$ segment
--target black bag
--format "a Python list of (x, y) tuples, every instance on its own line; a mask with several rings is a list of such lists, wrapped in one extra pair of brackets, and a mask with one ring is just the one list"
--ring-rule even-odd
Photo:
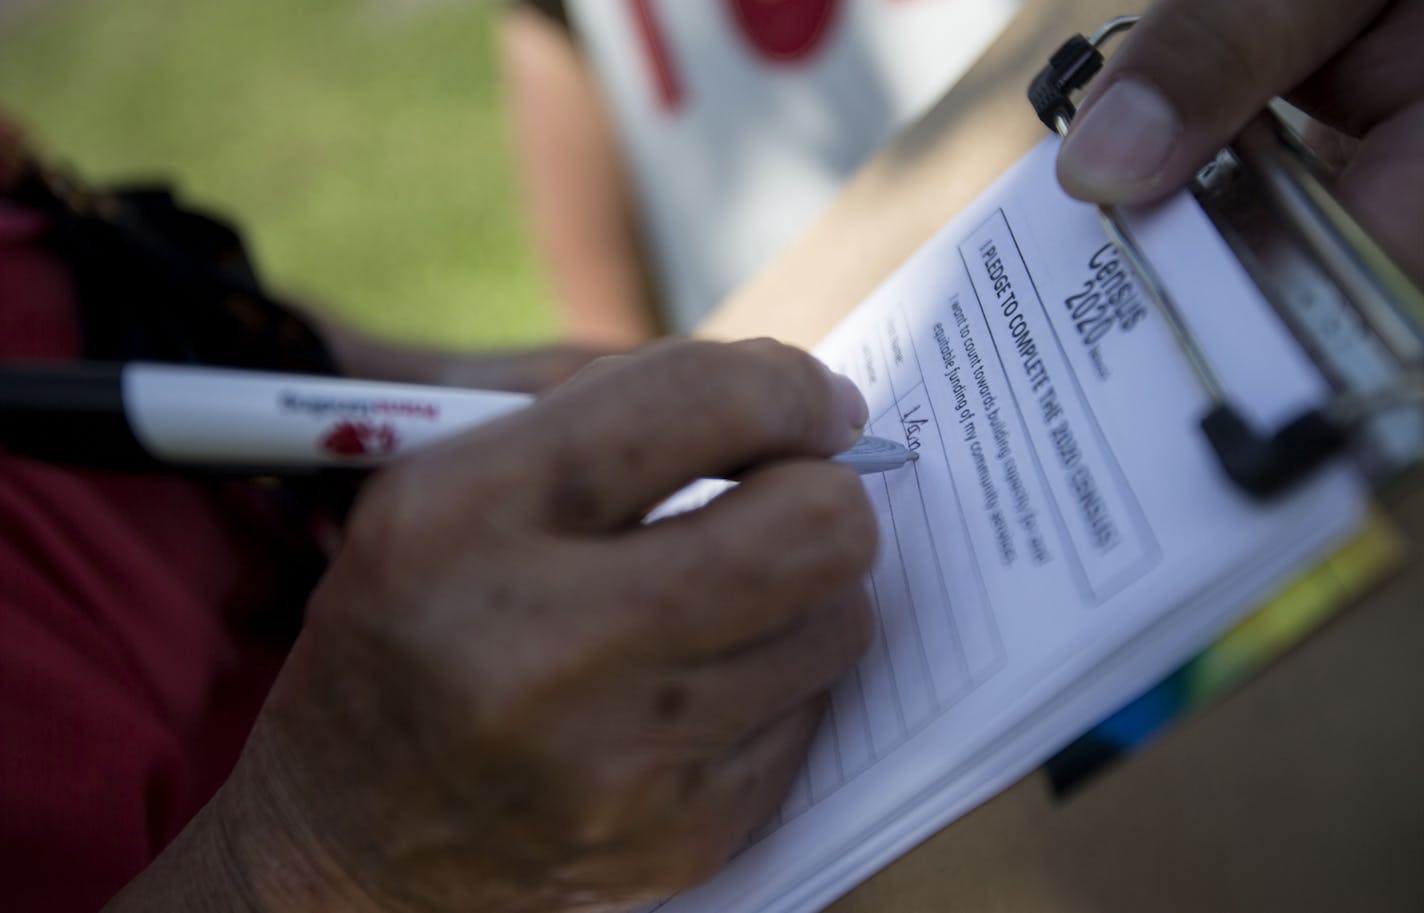
[(309, 323), (292, 307), (271, 296), (263, 287), (239, 234), (233, 227), (211, 215), (181, 206), (169, 190), (158, 186), (129, 186), (98, 192), (26, 158), (6, 196), (16, 204), (42, 212), (51, 221), (46, 244), (65, 260), (74, 282), (82, 326), (84, 359), (105, 361), (142, 360), (205, 364), (317, 374), (336, 374), (333, 358)]

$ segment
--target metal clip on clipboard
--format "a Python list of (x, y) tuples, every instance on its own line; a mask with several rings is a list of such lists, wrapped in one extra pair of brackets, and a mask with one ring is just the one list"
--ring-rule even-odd
[[(1226, 474), (1241, 488), (1257, 498), (1274, 497), (1336, 453), (1349, 450), (1377, 488), (1424, 464), (1424, 294), (1348, 215), (1323, 184), (1323, 169), (1299, 137), (1269, 108), (1256, 117), (1194, 180), (1191, 190), (1250, 275), (1333, 388), (1333, 397), (1273, 430), (1257, 429), (1234, 407), (1208, 357), (1114, 207), (1099, 207), (1106, 235), (1131, 266), (1186, 357), (1212, 405), (1200, 423)], [(1029, 87), (1029, 98), (1044, 125), (1065, 136), (1076, 110), (1071, 98), (1103, 67), (1102, 44), (1141, 18), (1125, 15), (1106, 22), (1092, 37), (1074, 36), (1059, 49)]]

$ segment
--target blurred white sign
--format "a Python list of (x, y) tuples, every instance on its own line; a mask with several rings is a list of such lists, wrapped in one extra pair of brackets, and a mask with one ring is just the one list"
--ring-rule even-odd
[(646, 228), (673, 329), (689, 329), (730, 290), (805, 228), (849, 175), (887, 139), (930, 107), (1000, 33), (1022, 0), (568, 0), (568, 10), (612, 106), (640, 198)]

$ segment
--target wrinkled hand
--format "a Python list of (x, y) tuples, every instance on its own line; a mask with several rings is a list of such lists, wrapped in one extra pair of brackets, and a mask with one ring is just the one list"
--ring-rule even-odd
[(1128, 36), (1090, 87), (1059, 158), (1059, 176), (1067, 192), (1084, 199), (1109, 203), (1150, 201), (1180, 187), (1273, 96), (1281, 95), (1322, 121), (1359, 141), (1335, 188), (1343, 203), (1405, 270), (1424, 283), (1424, 56), (1417, 45), (1424, 36), (1424, 0), (1158, 0)]
[[(778, 804), (802, 760), (830, 687), (857, 659), (872, 633), (870, 610), (860, 583), (876, 548), (873, 518), (856, 476), (821, 459), (852, 444), (867, 417), (860, 395), (805, 354), (768, 341), (728, 345), (677, 342), (600, 365), (527, 410), (418, 455), (377, 475), (357, 503), (346, 545), (310, 604), (308, 623), (216, 808), (252, 903), (264, 907), (466, 911), (607, 909), (646, 901), (709, 876)], [(741, 486), (698, 511), (646, 526), (638, 521), (647, 509), (695, 477), (740, 472)]]

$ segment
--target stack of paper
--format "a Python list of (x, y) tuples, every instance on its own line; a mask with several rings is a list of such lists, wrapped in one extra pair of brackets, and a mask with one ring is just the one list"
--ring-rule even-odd
[[(938, 234), (838, 327), (817, 351), (828, 364), (858, 381), (871, 406), (870, 434), (905, 441), (920, 454), (917, 463), (865, 481), (881, 522), (882, 546), (869, 583), (879, 612), (880, 634), (860, 666), (838, 688), (805, 768), (779, 814), (717, 878), (664, 904), (664, 911), (809, 911), (819, 909), (941, 827), (1031, 770), (1068, 741), (1200, 650), (1285, 578), (1348, 536), (1362, 521), (1366, 495), (1347, 467), (1332, 467), (1268, 506), (1252, 501), (1227, 483), (1198, 427), (1208, 402), (1169, 332), (1103, 234), (1093, 209), (1064, 197), (1052, 175), (1056, 141), (1044, 143)], [(1323, 397), (1326, 386), (1189, 196), (1130, 216), (1131, 228), (1185, 313), (1239, 408), (1270, 426)]]

